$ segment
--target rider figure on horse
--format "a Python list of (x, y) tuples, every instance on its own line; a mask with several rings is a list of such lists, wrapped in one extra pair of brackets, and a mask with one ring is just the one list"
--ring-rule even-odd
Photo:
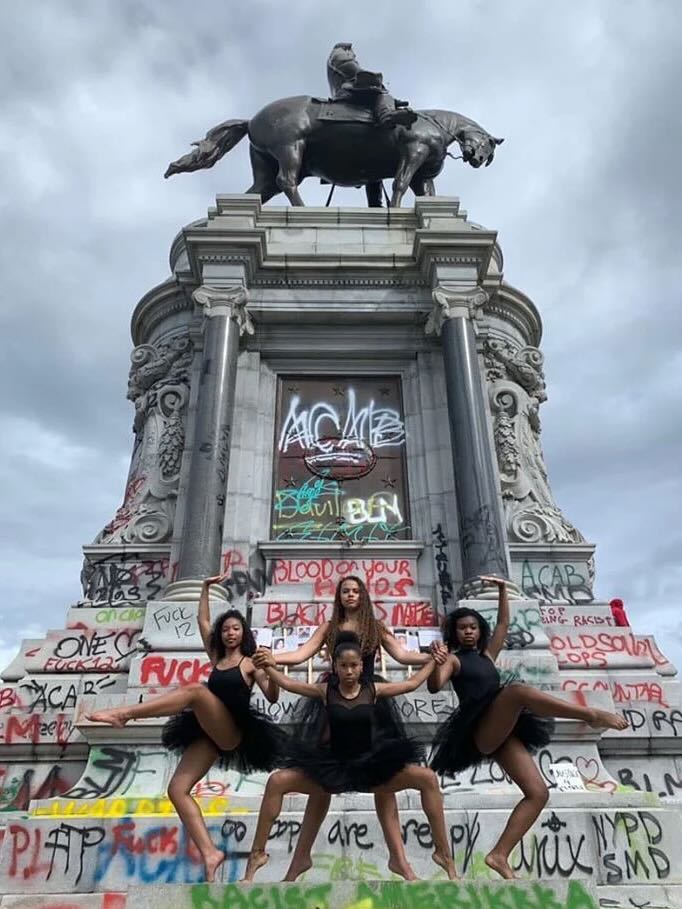
[(363, 70), (359, 64), (351, 44), (342, 42), (334, 45), (327, 62), (327, 74), (332, 100), (344, 101), (371, 109), (379, 125), (390, 128), (400, 125), (408, 127), (417, 120), (417, 116), (408, 106), (408, 102), (398, 101), (391, 96), (383, 83), (382, 74)]

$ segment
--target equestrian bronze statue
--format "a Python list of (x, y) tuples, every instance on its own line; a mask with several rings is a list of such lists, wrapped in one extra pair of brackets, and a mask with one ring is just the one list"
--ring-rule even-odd
[(393, 178), (390, 206), (398, 208), (408, 187), (417, 195), (434, 195), (433, 181), (442, 169), (451, 143), (458, 143), (462, 159), (475, 168), (492, 163), (496, 146), (502, 143), (472, 120), (454, 112), (434, 109), (411, 110), (405, 101), (397, 101), (387, 92), (382, 75), (361, 69), (350, 44), (336, 44), (326, 64), (332, 97), (328, 100), (301, 95), (270, 102), (250, 120), (228, 120), (209, 130), (193, 151), (168, 165), (165, 176), (211, 167), (248, 134), (254, 183), (245, 192), (259, 194), (263, 203), (282, 191), (296, 207), (304, 204), (297, 187), (306, 177), (315, 176), (327, 183), (345, 186), (365, 186), (370, 206), (381, 205), (382, 179)]

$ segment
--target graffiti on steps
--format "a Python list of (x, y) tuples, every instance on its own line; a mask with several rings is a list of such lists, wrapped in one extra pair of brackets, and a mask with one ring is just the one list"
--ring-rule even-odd
[(648, 772), (642, 771), (638, 772), (628, 765), (615, 769), (615, 775), (621, 785), (638, 791), (653, 792), (660, 798), (674, 797), (679, 798), (682, 794), (682, 773), (666, 771), (659, 773), (661, 783), (657, 784), (652, 783), (653, 769)]
[(82, 695), (92, 696), (117, 688), (120, 678), (119, 674), (108, 674), (79, 678), (56, 676), (45, 676), (25, 677), (15, 684), (0, 688), (0, 713), (16, 710), (21, 710), (28, 713), (37, 712), (65, 711), (75, 709), (78, 697)]
[(266, 885), (243, 888), (231, 883), (222, 888), (204, 884), (192, 886), (186, 909), (327, 909), (332, 906), (336, 909), (444, 909), (549, 909), (597, 909), (597, 901), (579, 881), (569, 881), (566, 897), (560, 897), (553, 889), (537, 884), (524, 885), (510, 882), (498, 887), (476, 886), (466, 882), (424, 881), (407, 885), (391, 881), (366, 881), (359, 879), (354, 893), (349, 894), (347, 903), (341, 904), (332, 898), (332, 883), (312, 884), (290, 884), (285, 889), (276, 885)]
[(598, 854), (604, 870), (607, 884), (620, 884), (643, 879), (654, 882), (666, 880), (670, 876), (671, 866), (670, 860), (663, 846), (664, 831), (660, 819), (651, 811), (617, 811), (612, 814), (603, 812), (592, 816), (592, 822), (597, 841)]
[(123, 671), (127, 669), (132, 655), (136, 650), (141, 631), (139, 627), (130, 628), (73, 630), (50, 632), (37, 653), (25, 661), (28, 672), (78, 672), (76, 673)]
[(347, 575), (358, 575), (364, 579), (372, 598), (391, 597), (409, 597), (416, 584), (413, 574), (413, 562), (408, 559), (343, 559), (318, 558), (314, 559), (273, 559), (272, 579), (274, 584), (312, 584), (315, 597), (333, 599), (338, 580)]
[(591, 583), (586, 566), (582, 564), (549, 562), (545, 563), (524, 560), (521, 567), (520, 578), (520, 586), (525, 596), (547, 602), (565, 602), (580, 604), (592, 602), (593, 598)]
[(160, 748), (156, 750), (137, 750), (108, 745), (108, 746), (91, 746), (86, 773), (69, 792), (71, 799), (102, 799), (112, 795), (124, 796), (134, 788), (149, 791), (150, 785), (165, 765), (166, 752)]
[(540, 604), (543, 623), (551, 625), (568, 625), (577, 627), (584, 626), (615, 626), (614, 618), (605, 608), (603, 613), (589, 611), (584, 608), (567, 607), (556, 604)]
[[(373, 604), (376, 618), (393, 628), (410, 627), (432, 627), (438, 625), (438, 616), (429, 601), (421, 600), (390, 604), (374, 599)], [(267, 602), (264, 625), (299, 625), (316, 626), (327, 620), (331, 614), (332, 607), (330, 603), (310, 602), (312, 603)]]
[(607, 680), (598, 677), (593, 679), (564, 679), (561, 683), (561, 690), (574, 692), (599, 691), (611, 692), (614, 704), (620, 705), (634, 702), (645, 702), (663, 707), (669, 707), (664, 690), (659, 682), (644, 680), (623, 681), (614, 678)]
[(170, 579), (170, 563), (169, 558), (147, 559), (136, 553), (118, 553), (86, 561), (81, 576), (84, 598), (95, 603), (104, 603), (110, 605), (136, 602), (159, 598)]
[(20, 714), (9, 714), (0, 718), (0, 744), (11, 745), (38, 745), (55, 744), (62, 747), (78, 739), (83, 740), (73, 724), (73, 714), (49, 713), (39, 714), (35, 713), (30, 715)]
[(56, 764), (10, 764), (0, 765), (0, 811), (27, 811), (32, 799), (50, 799), (63, 795), (80, 775), (84, 763), (76, 761)]
[(669, 665), (669, 661), (658, 650), (648, 637), (635, 635), (629, 632), (613, 632), (558, 634), (550, 634), (550, 648), (556, 657), (559, 665), (583, 668), (601, 668), (625, 666), (639, 666), (644, 667)]
[[(176, 816), (175, 807), (167, 797), (125, 797), (88, 800), (84, 799), (52, 799), (49, 805), (38, 806), (31, 811), (31, 815), (35, 817), (121, 818), (128, 817), (163, 817)], [(224, 816), (231, 807), (230, 799), (223, 796), (209, 798), (202, 798), (201, 809), (205, 816)]]

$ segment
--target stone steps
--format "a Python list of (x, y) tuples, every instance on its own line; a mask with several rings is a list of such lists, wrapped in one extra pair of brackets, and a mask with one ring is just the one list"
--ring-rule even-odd
[[(35, 817), (13, 820), (7, 827), (0, 853), (0, 892), (7, 894), (125, 891), (138, 884), (165, 883), (201, 883), (204, 873), (199, 858), (176, 816), (128, 816), (116, 817)], [(552, 801), (512, 856), (512, 865), (523, 878), (538, 880), (579, 880), (598, 885), (645, 884), (682, 884), (682, 818), (679, 811), (664, 810), (653, 796), (647, 806), (641, 803), (627, 807), (564, 807)], [(313, 869), (306, 874), (306, 882), (320, 883), (349, 878), (382, 880), (386, 875), (387, 854), (374, 811), (352, 806), (329, 812), (315, 847)], [(446, 826), (460, 872), (467, 878), (491, 880), (496, 876), (482, 861), (506, 823), (512, 798), (505, 808), (446, 808)], [(212, 840), (229, 855), (220, 872), (222, 883), (240, 879), (256, 825), (257, 809), (238, 805), (236, 800), (227, 806), (227, 812), (206, 817)], [(443, 875), (431, 860), (432, 844), (430, 830), (422, 812), (411, 806), (400, 813), (407, 853), (417, 874), (426, 880)], [(282, 879), (299, 833), (302, 812), (286, 811), (274, 824), (269, 845), (270, 861), (258, 877), (264, 884)]]

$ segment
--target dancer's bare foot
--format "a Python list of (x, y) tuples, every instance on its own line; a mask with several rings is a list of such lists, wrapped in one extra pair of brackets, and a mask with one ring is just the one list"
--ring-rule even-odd
[(389, 858), (388, 867), (390, 871), (408, 881), (420, 880), (411, 866), (404, 857), (403, 859)]
[(226, 855), (224, 852), (216, 849), (209, 857), (204, 857), (204, 862), (206, 874), (206, 881), (212, 884), (215, 880), (216, 872), (220, 865), (225, 861)]
[(628, 728), (628, 724), (625, 718), (621, 715), (602, 710), (595, 709), (591, 711), (593, 718), (587, 721), (590, 726), (594, 728), (609, 728), (622, 731)]
[(240, 882), (248, 882), (252, 881), (257, 871), (267, 863), (270, 855), (263, 850), (252, 850), (248, 858), (245, 873)]
[(309, 855), (307, 858), (299, 860), (292, 861), (287, 871), (285, 876), (282, 880), (285, 882), (291, 882), (295, 881), (304, 873), (312, 868), (312, 860)]
[(513, 871), (508, 862), (507, 858), (502, 855), (491, 852), (484, 859), (485, 863), (493, 870), (500, 874), (502, 878), (509, 880), (517, 879)]
[(98, 711), (84, 714), (84, 718), (91, 722), (103, 723), (109, 725), (119, 728), (123, 727), (131, 718), (128, 712), (125, 708), (114, 708), (106, 710)]
[(455, 863), (452, 857), (437, 850), (431, 855), (434, 862), (445, 870), (447, 875), (450, 880), (454, 880), (458, 879)]

